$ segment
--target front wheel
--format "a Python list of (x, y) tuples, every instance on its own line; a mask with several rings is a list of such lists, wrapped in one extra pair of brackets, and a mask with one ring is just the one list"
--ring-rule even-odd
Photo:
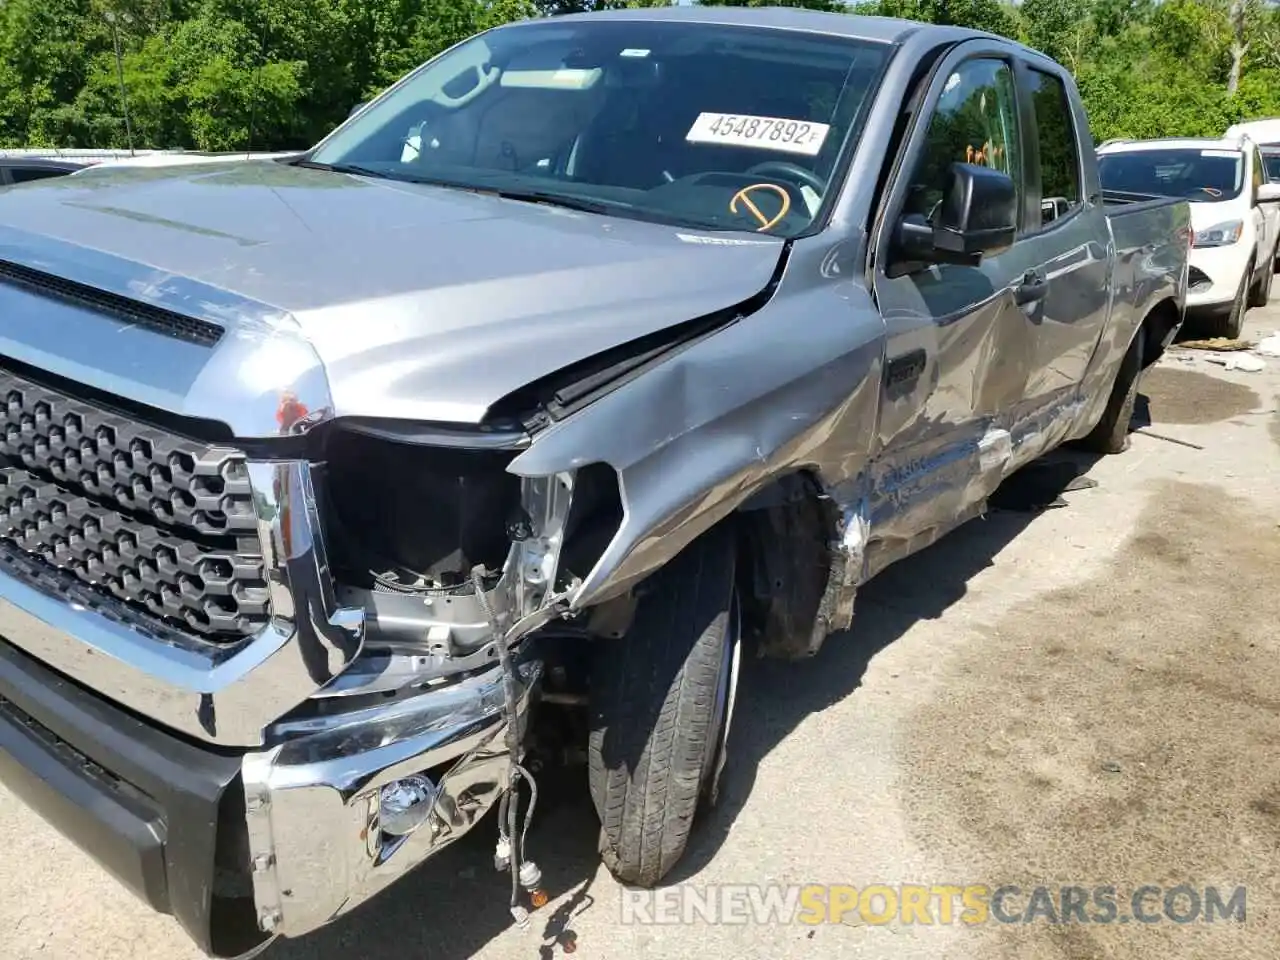
[(740, 644), (735, 591), (735, 539), (726, 524), (705, 533), (642, 585), (632, 626), (622, 641), (599, 641), (593, 656), (590, 693), (591, 728), (588, 747), (590, 792), (601, 823), (600, 852), (607, 867), (621, 881), (644, 887), (654, 887), (683, 856), (701, 800), (713, 799), (736, 683)]
[(1272, 270), (1264, 270), (1254, 286), (1250, 288), (1249, 307), (1265, 307), (1269, 301), (1271, 288), (1274, 274)]
[(1238, 339), (1243, 329), (1244, 316), (1247, 309), (1250, 293), (1249, 283), (1252, 271), (1252, 263), (1242, 278), (1233, 300), (1227, 313), (1218, 315), (1212, 322), (1212, 331), (1213, 335), (1230, 339)]

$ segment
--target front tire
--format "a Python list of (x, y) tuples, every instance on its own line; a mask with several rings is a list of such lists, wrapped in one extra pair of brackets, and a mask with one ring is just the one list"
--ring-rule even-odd
[(593, 658), (590, 695), (589, 786), (601, 824), (600, 851), (604, 863), (620, 881), (644, 887), (654, 887), (683, 856), (701, 800), (713, 798), (736, 679), (739, 643), (735, 588), (735, 541), (732, 530), (723, 523), (700, 537), (642, 585), (633, 623), (624, 640), (599, 642)]
[(1248, 307), (1265, 307), (1269, 301), (1273, 275), (1273, 270), (1264, 270), (1257, 282), (1250, 290)]
[(1252, 269), (1251, 264), (1242, 278), (1228, 313), (1212, 318), (1210, 334), (1229, 339), (1238, 339), (1242, 331), (1245, 314), (1250, 296), (1249, 285)]

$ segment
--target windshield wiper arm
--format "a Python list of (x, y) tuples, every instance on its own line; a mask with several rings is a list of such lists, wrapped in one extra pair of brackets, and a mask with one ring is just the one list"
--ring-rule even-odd
[(543, 191), (528, 191), (504, 189), (491, 189), (477, 188), (477, 192), (488, 192), (502, 198), (522, 202), (539, 203), (563, 207), (569, 209), (600, 214), (609, 214), (618, 208), (628, 206), (620, 203), (611, 203)]
[(385, 179), (404, 179), (386, 171), (381, 171), (373, 168), (355, 164), (333, 164), (308, 160), (300, 160), (295, 163), (296, 166), (330, 172), (343, 173)]
[(425, 177), (398, 174), (390, 171), (379, 170), (356, 164), (331, 164), (302, 159), (296, 165), (319, 170), (410, 182), (461, 190), (475, 193), (488, 194), (515, 201), (553, 205), (584, 212), (608, 214), (620, 207), (628, 208), (628, 204), (617, 202), (611, 203), (543, 191), (531, 190), (527, 191), (483, 186)]

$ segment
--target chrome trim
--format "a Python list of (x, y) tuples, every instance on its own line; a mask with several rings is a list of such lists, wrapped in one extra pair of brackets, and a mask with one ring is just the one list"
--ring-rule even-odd
[[(498, 669), (395, 703), (384, 703), (362, 710), (278, 725), (271, 736), (291, 738), (271, 749), (246, 755), (242, 765), (254, 896), (260, 927), (270, 933), (293, 938), (317, 929), (366, 900), (471, 829), (507, 787), (508, 768), (502, 673)], [(449, 763), (449, 771), (439, 778), (439, 796), (426, 823), (406, 837), (387, 837), (377, 828), (380, 788), (391, 781)], [(519, 665), (521, 726), (543, 665), (531, 656)]]
[(193, 279), (60, 239), (0, 224), (0, 258), (145, 304), (221, 325), (227, 330), (215, 348), (186, 342), (9, 285), (0, 284), (0, 354), (65, 378), (178, 415), (224, 423), (236, 438), (265, 438), (302, 433), (333, 417), (334, 406), (323, 364), (292, 315), (273, 306)]
[(25, 574), (18, 554), (0, 545), (0, 637), (49, 666), (106, 697), (172, 729), (214, 744), (257, 747), (265, 742), (264, 729), (326, 685), (359, 655), (364, 637), (364, 610), (337, 607), (328, 576), (309, 464), (299, 461), (248, 462), (272, 602), (272, 622), (255, 636), (235, 646), (225, 647), (107, 617), (59, 581), (67, 575), (46, 567), (38, 579)]

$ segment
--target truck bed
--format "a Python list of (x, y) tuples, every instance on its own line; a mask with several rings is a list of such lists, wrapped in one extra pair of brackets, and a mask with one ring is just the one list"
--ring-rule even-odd
[[(1185, 274), (1191, 239), (1189, 202), (1181, 198), (1103, 190), (1104, 208), (1111, 228), (1116, 254), (1113, 287), (1123, 304), (1115, 305), (1139, 318), (1145, 317), (1154, 305), (1171, 290), (1185, 290)], [(1154, 362), (1176, 333), (1181, 322), (1183, 292), (1180, 298), (1176, 323), (1150, 326), (1147, 331), (1149, 340), (1144, 349), (1144, 364)]]

